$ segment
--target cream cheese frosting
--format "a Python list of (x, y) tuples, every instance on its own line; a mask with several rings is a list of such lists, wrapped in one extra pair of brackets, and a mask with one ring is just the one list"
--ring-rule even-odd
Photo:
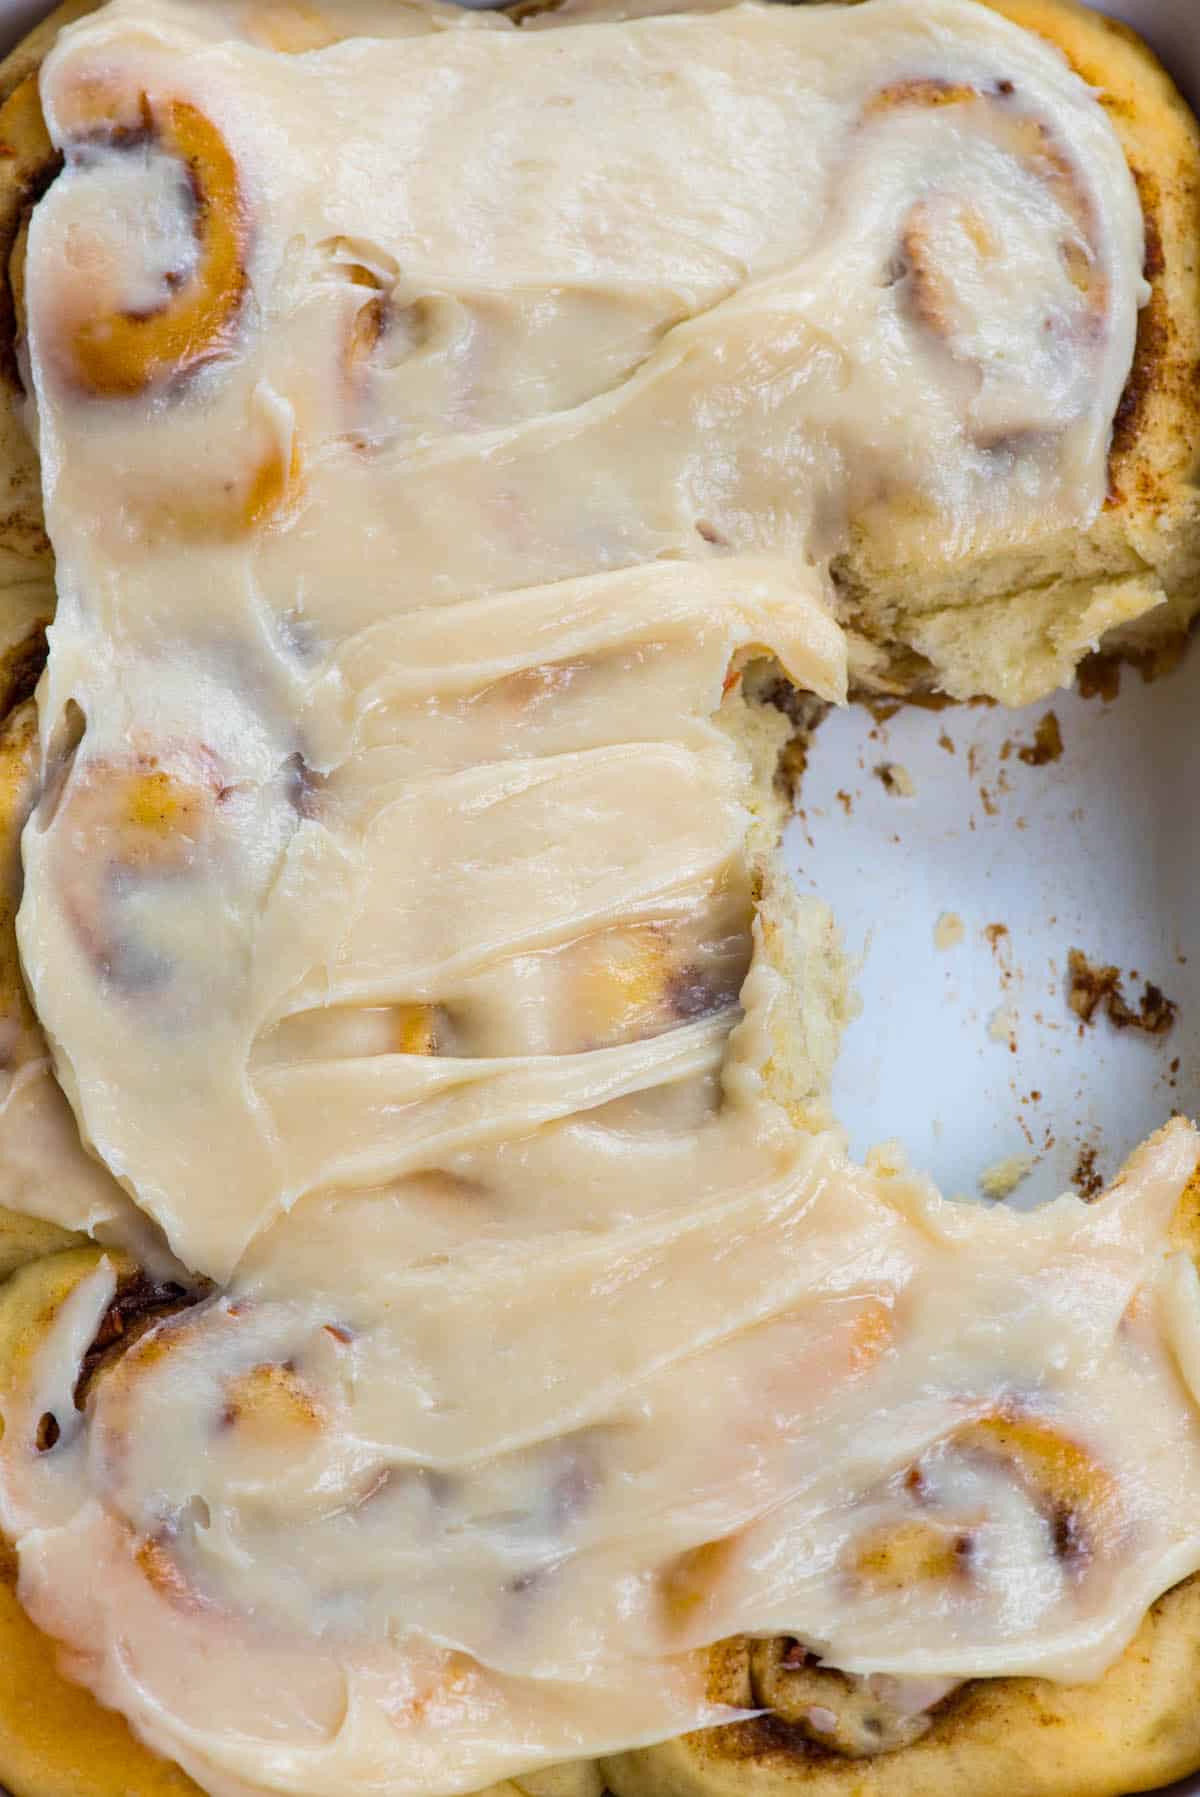
[(136, 1343), (75, 1408), (79, 1368), (115, 1288), (107, 1261), (83, 1276), (4, 1408), (0, 1519), (19, 1547), (22, 1599), (79, 1677), (210, 1791), (433, 1796), (726, 1719), (705, 1697), (703, 1648), (731, 1632), (791, 1632), (846, 1670), (945, 1681), (976, 1674), (1098, 1675), (1163, 1588), (1200, 1564), (1197, 1279), (1169, 1229), (1200, 1144), (1181, 1122), (1151, 1141), (1100, 1206), (1065, 1199), (1031, 1218), (948, 1206), (922, 1180), (867, 1173), (789, 1114), (771, 1070), (787, 993), (757, 910), (772, 846), (744, 721), (743, 668), (769, 657), (796, 687), (836, 701), (847, 679), (826, 564), (853, 531), (911, 553), (1007, 543), (1094, 517), (1143, 292), (1138, 198), (1104, 112), (1055, 54), (970, 0), (875, 0), (859, 9), (734, 8), (528, 30), (461, 13), (362, 5), (340, 39), (314, 9), (118, 0), (63, 35), (42, 72), (43, 107), (66, 166), (31, 221), (27, 276), (29, 350), (59, 602), (40, 700), (44, 792), (23, 837), (22, 961), (63, 1089), (97, 1168), (214, 1290)]

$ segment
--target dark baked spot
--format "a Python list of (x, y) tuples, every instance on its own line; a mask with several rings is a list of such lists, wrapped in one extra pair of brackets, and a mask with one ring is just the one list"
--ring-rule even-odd
[(872, 770), (889, 796), (905, 798), (913, 796), (914, 789), (911, 778), (903, 767), (896, 763), (881, 763)]
[(1107, 704), (1119, 696), (1122, 660), (1119, 655), (1104, 651), (1097, 651), (1085, 658), (1077, 668), (1077, 684), (1080, 695), (1083, 699), (1099, 698)]
[(1077, 1512), (1071, 1506), (1061, 1505), (1055, 1507), (1049, 1518), (1054, 1552), (1059, 1560), (1069, 1567), (1076, 1568), (1091, 1555), (1087, 1535), (1080, 1526)]
[(1120, 975), (1116, 965), (1093, 965), (1078, 949), (1070, 949), (1068, 964), (1068, 1004), (1084, 1025), (1090, 1024), (1096, 1012), (1119, 986)]
[(0, 378), (18, 394), (25, 395), (16, 354), (18, 335), (16, 301), (10, 264), (17, 238), (34, 205), (45, 193), (64, 166), (62, 154), (54, 151), (41, 167), (30, 173), (21, 184), (19, 202), (0, 224)]
[(74, 1392), (76, 1409), (83, 1409), (93, 1381), (103, 1368), (128, 1350), (148, 1328), (158, 1321), (188, 1308), (199, 1300), (202, 1293), (191, 1293), (174, 1281), (158, 1281), (138, 1272), (121, 1282), (82, 1361)]
[[(0, 716), (5, 716), (19, 704), (32, 696), (45, 663), (47, 654), (46, 629), (45, 624), (38, 624), (29, 635), (0, 658)], [(0, 537), (4, 537), (4, 522), (0, 519)]]
[[(143, 148), (156, 142), (158, 134), (149, 97), (144, 93), (139, 96), (136, 122), (115, 120), (102, 121), (72, 137), (70, 148), (71, 161), (87, 162), (92, 148), (115, 148), (122, 151)], [(185, 169), (186, 177), (195, 189), (198, 203), (202, 198), (202, 191), (196, 188), (196, 173), (190, 166)]]
[(1134, 167), (1133, 172), (1142, 206), (1145, 230), (1144, 273), (1152, 288), (1149, 300), (1139, 313), (1132, 366), (1115, 413), (1108, 459), (1108, 505), (1119, 505), (1128, 496), (1120, 483), (1131, 473), (1126, 465), (1138, 449), (1150, 395), (1159, 388), (1171, 337), (1171, 326), (1166, 298), (1162, 288), (1165, 260), (1158, 223), (1159, 193), (1156, 177)]
[[(1150, 298), (1137, 317), (1137, 337), (1134, 344), (1134, 361), (1112, 420), (1112, 437), (1108, 446), (1108, 505), (1121, 505), (1128, 495), (1120, 482), (1133, 472), (1125, 466), (1134, 458), (1144, 427), (1150, 395), (1158, 391), (1171, 335), (1167, 301), (1159, 282), (1149, 275), (1151, 268), (1162, 268), (1162, 246), (1153, 214), (1146, 209), (1146, 279), (1152, 280)], [(1139, 179), (1139, 190), (1145, 184)]]
[(1040, 767), (1058, 760), (1063, 752), (1063, 742), (1060, 726), (1055, 712), (1050, 710), (1036, 724), (1033, 743), (1018, 746), (1018, 758), (1026, 765)]
[(1133, 1027), (1155, 1036), (1164, 1034), (1172, 1028), (1178, 1009), (1177, 1003), (1169, 999), (1155, 983), (1146, 982), (1137, 1013), (1124, 1006), (1120, 1015), (1116, 1014), (1110, 1005), (1110, 1015), (1117, 1027)]
[[(1184, 353), (1190, 334), (1180, 326), (1185, 313), (1173, 314), (1166, 290), (1167, 265), (1161, 221), (1167, 212), (1156, 176), (1131, 163), (1145, 220), (1144, 272), (1151, 285), (1151, 297), (1140, 313), (1132, 369), (1116, 413), (1110, 451), (1108, 509), (1130, 501), (1153, 514), (1161, 511), (1171, 500), (1180, 471), (1195, 464), (1194, 440), (1183, 419), (1191, 414), (1200, 377), (1200, 363), (1194, 353)], [(1194, 182), (1177, 181), (1169, 195), (1177, 210), (1194, 217), (1196, 198)], [(1154, 436), (1173, 452), (1165, 468), (1157, 467), (1141, 449), (1143, 432)], [(1175, 269), (1177, 281), (1190, 273), (1185, 266)], [(1151, 403), (1160, 411), (1157, 420), (1149, 418)]]
[(769, 1711), (748, 1726), (758, 1732), (762, 1745), (769, 1751), (789, 1757), (845, 1764), (845, 1757), (831, 1748), (822, 1746), (796, 1724), (791, 1723), (774, 1711)]
[(1133, 1029), (1150, 1036), (1163, 1036), (1172, 1028), (1178, 1011), (1178, 1005), (1166, 996), (1156, 984), (1146, 981), (1136, 1010), (1124, 996), (1121, 972), (1116, 966), (1092, 963), (1078, 948), (1071, 948), (1068, 958), (1067, 1001), (1084, 1028), (1092, 1023), (1098, 1011), (1102, 1009), (1116, 1029)]
[[(1180, 665), (1190, 639), (1188, 631), (1179, 628), (1148, 647), (1123, 646), (1118, 649), (1097, 651), (1086, 657), (1078, 666), (1076, 677), (1079, 694), (1085, 699), (1098, 698), (1107, 703), (1118, 697), (1123, 667), (1130, 667), (1139, 674), (1144, 684), (1151, 684), (1171, 673)], [(1200, 373), (1196, 383), (1200, 391)]]
[(51, 1412), (46, 1412), (39, 1419), (36, 1430), (35, 1443), (39, 1453), (51, 1450), (60, 1439), (61, 1432), (57, 1417)]
[(926, 1494), (926, 1480), (919, 1466), (915, 1463), (906, 1470), (903, 1479), (903, 1483), (906, 1490), (920, 1501)]
[(514, 3), (507, 5), (502, 9), (506, 16), (519, 26), (531, 18), (541, 15), (560, 11), (565, 0), (514, 0)]
[(1094, 1145), (1086, 1144), (1079, 1149), (1071, 1179), (1072, 1185), (1083, 1199), (1090, 1201), (1098, 1197), (1104, 1188), (1105, 1180), (1097, 1165), (1097, 1150)]

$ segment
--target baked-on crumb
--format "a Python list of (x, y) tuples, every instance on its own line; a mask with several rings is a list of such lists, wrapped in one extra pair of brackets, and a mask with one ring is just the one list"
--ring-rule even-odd
[(1019, 1019), (1016, 1009), (1010, 1005), (1004, 1005), (997, 1008), (991, 1015), (988, 1026), (988, 1035), (991, 1040), (1008, 1048), (1010, 1052), (1015, 1053), (1017, 1049), (1017, 1028)]
[(1079, 665), (1077, 672), (1077, 687), (1081, 697), (1085, 699), (1100, 698), (1105, 704), (1113, 701), (1119, 695), (1122, 658), (1117, 652), (1097, 651), (1085, 658)]
[(1063, 753), (1063, 742), (1060, 726), (1055, 712), (1051, 710), (1044, 715), (1035, 728), (1033, 743), (1018, 746), (1018, 758), (1026, 765), (1038, 767), (1057, 761)]
[(941, 914), (937, 920), (934, 931), (934, 947), (941, 951), (947, 951), (960, 945), (964, 941), (965, 929), (961, 916), (954, 912), (946, 911)]
[(1161, 642), (1144, 648), (1132, 647), (1096, 651), (1085, 658), (1079, 665), (1077, 672), (1077, 687), (1081, 697), (1087, 699), (1098, 697), (1107, 704), (1119, 695), (1122, 668), (1127, 665), (1137, 670), (1147, 685), (1170, 673), (1179, 665), (1188, 643), (1188, 631), (1174, 631)]
[(1027, 1154), (1014, 1154), (994, 1163), (984, 1170), (979, 1179), (979, 1189), (986, 1198), (999, 1201), (1008, 1197), (1027, 1176), (1034, 1166), (1034, 1156)]
[(906, 768), (897, 763), (882, 763), (873, 770), (890, 796), (906, 798), (915, 797), (915, 787), (912, 777)]
[(1104, 1189), (1106, 1181), (1097, 1166), (1097, 1150), (1094, 1145), (1086, 1144), (1080, 1147), (1070, 1182), (1081, 1198), (1089, 1202), (1097, 1198)]
[(1152, 1036), (1164, 1036), (1172, 1027), (1178, 1011), (1177, 1003), (1168, 998), (1156, 984), (1147, 980), (1136, 1010), (1125, 998), (1120, 971), (1116, 966), (1092, 964), (1079, 949), (1071, 948), (1068, 958), (1067, 1000), (1084, 1027), (1092, 1023), (1098, 1011), (1102, 1009), (1117, 1029), (1131, 1028)]

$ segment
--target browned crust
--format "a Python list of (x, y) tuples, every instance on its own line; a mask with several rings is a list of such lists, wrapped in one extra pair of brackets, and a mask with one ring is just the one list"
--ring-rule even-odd
[[(1200, 1763), (1200, 1708), (1195, 1701), (1197, 1658), (1200, 1647), (1200, 1577), (1186, 1580), (1154, 1604), (1128, 1648), (1096, 1685), (1065, 1686), (1038, 1679), (973, 1680), (937, 1707), (928, 1733), (905, 1748), (869, 1759), (849, 1759), (821, 1750), (798, 1730), (772, 1714), (603, 1761), (602, 1772), (615, 1797), (1122, 1797), (1184, 1777)], [(752, 1704), (755, 1698), (745, 1643), (733, 1641), (714, 1651), (714, 1693), (729, 1701)]]
[(22, 979), (14, 925), (21, 895), (20, 834), (34, 801), (36, 757), (36, 716), (32, 702), (21, 705), (0, 723), (0, 1016), (10, 1027), (15, 1024), (23, 1035), (37, 1027)]
[(30, 628), (8, 647), (0, 647), (0, 714), (6, 718), (18, 707), (31, 698), (45, 662), (47, 650), (46, 631), (48, 621), (39, 618), (32, 621)]
[[(1200, 1578), (1197, 1574), (1158, 1599), (1123, 1654), (1096, 1684), (1068, 1686), (1037, 1678), (971, 1679), (934, 1709), (928, 1732), (902, 1748), (868, 1758), (848, 1758), (815, 1742), (811, 1731), (770, 1711), (743, 1722), (602, 1761), (602, 1771), (616, 1797), (1122, 1797), (1181, 1778), (1200, 1766), (1200, 1708), (1194, 1700), (1200, 1657)], [(718, 1644), (710, 1653), (710, 1696), (741, 1708), (758, 1708), (769, 1700), (761, 1675), (761, 1645), (739, 1637)], [(1177, 1200), (1169, 1244), (1200, 1261), (1200, 1165)], [(810, 1688), (816, 1675), (828, 1681), (822, 1701), (836, 1713), (846, 1681), (836, 1670), (803, 1667)]]
[[(6, 1543), (0, 1553), (0, 1785), (14, 1797), (202, 1797), (197, 1787), (179, 1768), (157, 1757), (134, 1738), (124, 1720), (58, 1673), (56, 1646), (29, 1621), (17, 1598), (15, 1557)], [(68, 1296), (104, 1257), (98, 1248), (80, 1247), (44, 1258), (15, 1272), (0, 1290), (0, 1398), (19, 1379)], [(140, 1304), (145, 1292), (135, 1268), (110, 1253), (107, 1258), (117, 1262), (123, 1304)], [(38, 1438), (45, 1451), (52, 1453), (56, 1429), (47, 1427)], [(132, 1325), (133, 1311), (124, 1311)]]
[(49, 11), (46, 17), (30, 30), (0, 63), (0, 104), (7, 100), (18, 85), (32, 74), (36, 74), (62, 29), (76, 20), (97, 9), (103, 0), (61, 0), (61, 4)]
[[(0, 579), (43, 578), (49, 590), (53, 569), (51, 549), (44, 529), (37, 458), (17, 414), (23, 395), (16, 356), (17, 316), (10, 270), (14, 245), (31, 205), (52, 178), (56, 164), (37, 103), (36, 66), (22, 48), (0, 66), (0, 274), (0, 551)], [(53, 596), (48, 590), (48, 612)]]
[[(20, 832), (31, 807), (36, 789), (37, 733), (33, 703), (26, 700), (0, 722), (0, 1072), (46, 1051), (22, 979), (14, 922), (21, 895)], [(26, 1263), (78, 1242), (81, 1238), (49, 1222), (0, 1208), (0, 1280)]]
[(23, 397), (16, 356), (17, 318), (10, 268), (14, 244), (30, 207), (52, 178), (56, 164), (37, 101), (36, 73), (31, 72), (10, 86), (6, 65), (0, 65), (0, 91), (5, 91), (0, 113), (0, 408), (0, 452), (5, 460), (0, 483), (0, 540), (7, 552), (31, 563), (31, 573), (52, 573), (52, 555), (43, 524), (37, 459), (16, 414)]
[(1110, 507), (1121, 504), (1128, 487), (1128, 466), (1136, 454), (1151, 399), (1161, 371), (1165, 373), (1173, 335), (1162, 287), (1166, 265), (1158, 219), (1161, 205), (1158, 183), (1153, 173), (1134, 170), (1144, 222), (1145, 234), (1144, 277), (1151, 283), (1151, 298), (1139, 314), (1133, 363), (1114, 416), (1108, 462)]
[(1179, 482), (1193, 478), (1200, 456), (1197, 403), (1200, 392), (1200, 127), (1163, 66), (1133, 30), (1072, 0), (984, 0), (988, 6), (1058, 47), (1079, 76), (1095, 89), (1117, 133), (1138, 187), (1145, 224), (1145, 273), (1152, 295), (1140, 314), (1133, 364), (1116, 413), (1109, 459), (1110, 509), (1138, 508), (1151, 519), (1170, 506)]
[[(53, 607), (53, 559), (42, 521), (38, 461), (14, 410), (23, 397), (15, 352), (17, 318), (9, 261), (27, 214), (58, 168), (35, 103), (37, 69), (62, 27), (94, 9), (99, 0), (66, 0), (0, 66), (0, 719), (0, 1018), (26, 1036), (37, 1028), (22, 982), (15, 938), (15, 915), (20, 896), (19, 834), (36, 789), (36, 717), (30, 696), (45, 659), (45, 629)], [(126, 1723), (57, 1671), (57, 1647), (29, 1621), (18, 1601), (16, 1556), (0, 1538), (0, 1782), (13, 1797), (201, 1797), (197, 1788), (179, 1769), (159, 1759), (133, 1738)], [(77, 1398), (81, 1402), (108, 1358), (162, 1315), (184, 1302), (180, 1295), (127, 1268), (82, 1372)], [(77, 1238), (51, 1224), (0, 1211), (0, 1278), (29, 1276), (60, 1268), (74, 1280), (81, 1253), (94, 1265), (94, 1250), (68, 1247)], [(26, 1329), (39, 1338), (56, 1304), (50, 1289)], [(4, 1370), (10, 1369), (14, 1342), (7, 1340)]]
[[(44, 528), (37, 457), (17, 413), (24, 397), (17, 361), (18, 318), (11, 269), (14, 247), (32, 206), (61, 165), (46, 132), (37, 98), (37, 75), (42, 61), (62, 28), (95, 9), (101, 0), (63, 0), (0, 64), (0, 587), (41, 579), (47, 588), (47, 617), (52, 603), (53, 558)], [(5, 621), (0, 615), (0, 637)]]

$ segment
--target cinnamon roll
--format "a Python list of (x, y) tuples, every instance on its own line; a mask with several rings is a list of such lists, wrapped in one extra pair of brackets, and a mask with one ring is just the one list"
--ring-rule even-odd
[[(1196, 123), (1165, 72), (1131, 31), (1072, 0), (988, 0), (988, 5), (1054, 45), (1099, 95), (1137, 182), (1144, 223), (1142, 266), (1149, 297), (1139, 311), (1135, 352), (1115, 416), (1103, 508), (1084, 532), (1047, 531), (979, 553), (973, 546), (947, 552), (915, 543), (910, 555), (873, 539), (874, 520), (886, 515), (890, 495), (875, 496), (833, 569), (858, 680), (879, 691), (940, 690), (962, 698), (981, 692), (1009, 704), (1027, 704), (1068, 679), (1081, 655), (1098, 640), (1119, 648), (1155, 647), (1182, 638), (1195, 611), (1196, 436), (1189, 402), (1197, 353), (1200, 291), (1194, 260), (1186, 248), (1198, 151)], [(980, 219), (939, 197), (919, 219), (917, 238), (899, 251), (893, 272), (953, 355), (952, 308), (964, 282), (986, 282), (994, 241)], [(1051, 118), (1025, 119), (1026, 149), (1047, 184), (1059, 187), (1073, 230), (1062, 238), (1065, 308), (1048, 325), (1046, 352), (1073, 313), (1083, 332), (1102, 330), (1102, 285), (1088, 248), (1089, 202), (1061, 158)], [(1020, 76), (1009, 74), (1013, 90), (951, 104), (948, 113), (987, 106), (1013, 126), (1021, 111)], [(997, 432), (991, 453), (1000, 457), (1022, 453), (1020, 430), (1015, 440)], [(926, 272), (926, 253), (939, 239), (948, 258)], [(908, 77), (914, 86), (946, 79), (934, 68)]]

